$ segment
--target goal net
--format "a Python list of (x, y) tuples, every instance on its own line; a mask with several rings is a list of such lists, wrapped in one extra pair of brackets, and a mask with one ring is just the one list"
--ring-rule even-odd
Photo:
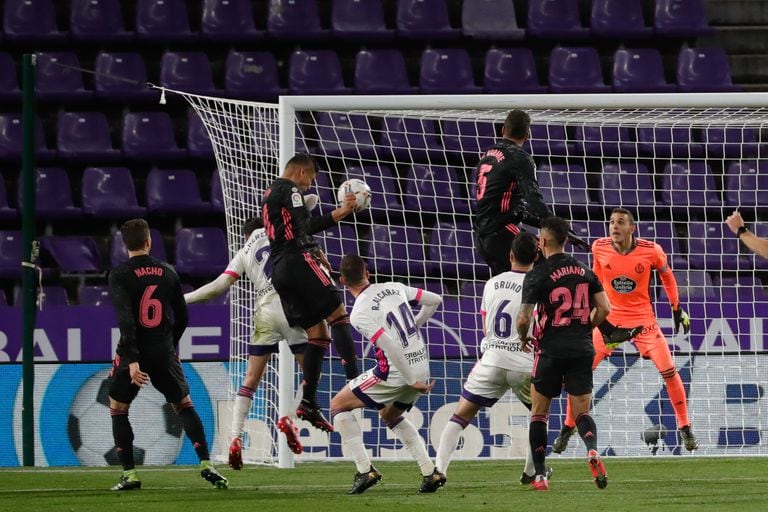
[[(533, 119), (527, 150), (533, 155), (544, 200), (560, 215), (570, 220), (576, 233), (590, 242), (607, 235), (606, 220), (615, 206), (629, 208), (637, 219), (637, 235), (658, 242), (667, 253), (692, 323), (690, 335), (674, 334), (669, 303), (659, 281), (652, 284), (652, 295), (660, 325), (667, 337), (686, 389), (693, 428), (701, 443), (700, 455), (768, 454), (763, 438), (768, 416), (763, 385), (768, 379), (768, 365), (764, 337), (764, 320), (768, 315), (768, 297), (764, 287), (768, 262), (745, 250), (722, 222), (728, 213), (738, 207), (758, 236), (768, 236), (768, 182), (765, 94), (520, 96), (282, 97), (280, 106), (185, 95), (204, 122), (213, 143), (222, 181), (231, 254), (239, 248), (242, 220), (258, 213), (262, 192), (294, 152), (308, 152), (320, 163), (316, 186), (322, 213), (336, 207), (336, 189), (346, 178), (362, 178), (373, 190), (372, 208), (317, 236), (335, 269), (344, 253), (363, 254), (375, 281), (395, 280), (442, 294), (445, 302), (423, 330), (430, 353), (434, 391), (420, 398), (409, 415), (434, 455), (439, 437), (458, 400), (464, 380), (480, 354), (481, 329), (479, 303), (488, 268), (473, 248), (474, 168), (482, 152), (494, 143), (509, 108), (525, 108)], [(596, 369), (593, 408), (601, 450), (612, 455), (684, 454), (662, 377), (650, 361), (641, 359), (633, 345), (624, 344)], [(273, 425), (279, 413), (291, 413), (298, 374), (285, 347), (261, 383), (248, 424), (246, 460), (291, 465), (292, 458)], [(464, 432), (457, 458), (505, 458), (523, 456), (527, 443), (527, 410), (510, 395), (481, 413)], [(244, 375), (254, 299), (247, 283), (239, 283), (231, 296), (231, 390), (233, 397)], [(365, 444), (375, 458), (409, 458), (372, 410), (361, 415)], [(298, 460), (341, 458), (340, 439), (300, 423), (304, 452)], [(346, 384), (339, 360), (331, 351), (324, 370), (318, 399), (327, 412), (331, 395)], [(549, 420), (550, 443), (561, 427), (566, 402), (554, 399)], [(363, 367), (373, 365), (368, 346), (357, 337)], [(572, 443), (565, 455), (582, 455), (581, 440)], [(591, 265), (589, 253), (569, 247), (579, 260)], [(230, 425), (219, 425), (226, 439)]]

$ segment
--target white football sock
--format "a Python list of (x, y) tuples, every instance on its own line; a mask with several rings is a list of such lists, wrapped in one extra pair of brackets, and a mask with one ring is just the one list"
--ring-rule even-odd
[(344, 456), (354, 460), (358, 473), (365, 473), (369, 471), (371, 466), (371, 462), (363, 442), (362, 432), (359, 423), (351, 412), (347, 411), (336, 414), (333, 419), (335, 431), (340, 434), (342, 441), (342, 452)]
[(526, 443), (526, 460), (524, 469), (524, 473), (529, 476), (534, 476), (536, 472), (535, 470), (535, 466), (533, 461), (532, 452), (530, 447), (530, 443)]
[(252, 397), (248, 397), (238, 394), (236, 397), (232, 412), (231, 435), (233, 439), (242, 435), (245, 421), (248, 415), (253, 401)]
[(403, 418), (395, 427), (391, 429), (406, 448), (419, 465), (422, 475), (427, 476), (432, 474), (435, 467), (430, 459), (424, 442), (412, 423), (407, 418)]
[(437, 451), (436, 464), (437, 469), (442, 473), (447, 474), (447, 470), (458, 444), (459, 439), (463, 430), (462, 426), (455, 422), (449, 421), (443, 431), (439, 441), (439, 447)]

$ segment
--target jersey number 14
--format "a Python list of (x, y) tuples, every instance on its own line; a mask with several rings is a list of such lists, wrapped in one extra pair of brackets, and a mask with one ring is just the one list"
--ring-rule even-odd
[[(416, 334), (418, 330), (410, 307), (405, 303), (401, 303), (399, 307), (400, 315), (397, 316), (393, 310), (387, 314), (386, 319), (388, 326), (396, 330), (403, 348), (407, 347), (409, 343), (409, 338)], [(402, 317), (398, 320), (398, 316)]]

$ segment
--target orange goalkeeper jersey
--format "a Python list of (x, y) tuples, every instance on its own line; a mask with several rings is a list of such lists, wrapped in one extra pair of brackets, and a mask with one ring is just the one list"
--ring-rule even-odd
[(595, 241), (592, 246), (593, 260), (593, 270), (603, 285), (611, 304), (611, 312), (608, 318), (612, 323), (623, 326), (636, 324), (651, 325), (656, 321), (650, 298), (649, 290), (652, 269), (658, 272), (671, 303), (677, 304), (678, 300), (677, 285), (673, 274), (667, 263), (667, 257), (663, 249), (657, 244), (648, 240), (635, 238), (635, 246), (628, 254), (621, 254), (615, 250), (609, 236)]

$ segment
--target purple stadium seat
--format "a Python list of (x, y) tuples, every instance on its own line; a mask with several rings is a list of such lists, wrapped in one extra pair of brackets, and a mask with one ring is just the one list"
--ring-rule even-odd
[(120, 2), (119, 0), (72, 0), (70, 14), (70, 33), (75, 40), (90, 41), (119, 42), (133, 40), (134, 34), (125, 30)]
[(148, 173), (146, 183), (146, 192), (147, 208), (149, 213), (157, 213), (181, 215), (186, 214), (203, 214), (210, 211), (210, 204), (202, 200), (197, 177), (193, 171), (188, 169), (170, 170), (154, 168)]
[(758, 135), (755, 127), (708, 127), (702, 130), (701, 137), (707, 157), (714, 158), (731, 158), (738, 159), (763, 156), (765, 151), (764, 147), (758, 141), (757, 137)]
[(423, 93), (432, 94), (447, 94), (476, 93), (482, 89), (475, 84), (471, 61), (466, 49), (427, 49), (422, 53), (420, 69), (420, 88)]
[(313, 192), (318, 194), (320, 198), (320, 203), (318, 207), (318, 211), (324, 214), (329, 212), (336, 208), (337, 202), (337, 189), (333, 184), (330, 177), (330, 173), (322, 169), (316, 173), (315, 185)]
[(424, 251), (425, 241), (422, 230), (416, 227), (409, 226), (381, 225), (373, 225), (371, 235), (371, 243), (368, 249), (367, 256), (371, 264), (370, 268), (371, 272), (378, 275), (417, 276), (427, 276), (427, 272)]
[(9, 305), (6, 295), (4, 290), (0, 290), (0, 308), (4, 307), (8, 307)]
[(725, 189), (727, 205), (735, 207), (740, 206), (747, 206), (765, 209), (768, 205), (768, 164), (762, 161), (746, 160), (733, 162), (728, 166)]
[(358, 237), (354, 227), (346, 224), (333, 226), (329, 229), (314, 235), (316, 240), (325, 253), (334, 272), (339, 270), (342, 257), (347, 254), (360, 254), (358, 243)]
[(206, 53), (202, 52), (165, 52), (161, 58), (160, 86), (196, 94), (210, 95), (215, 92), (210, 62)]
[(21, 100), (21, 94), (15, 61), (11, 54), (7, 53), (0, 53), (0, 101), (17, 101)]
[(592, 0), (590, 31), (593, 36), (622, 39), (649, 38), (653, 36), (653, 28), (644, 24), (642, 0)]
[(16, 220), (18, 213), (16, 209), (9, 207), (7, 191), (6, 190), (5, 181), (0, 175), (0, 221), (7, 221)]
[(64, 273), (74, 273), (79, 274), (84, 273), (101, 272), (103, 268), (102, 259), (95, 241), (91, 236), (45, 236), (41, 240), (41, 248), (50, 256), (57, 267)]
[(258, 40), (264, 38), (264, 33), (255, 28), (254, 18), (250, 0), (204, 0), (203, 4), (202, 27), (203, 36), (210, 39), (226, 41), (241, 41), (245, 42)]
[(551, 39), (586, 39), (589, 35), (589, 29), (581, 25), (578, 0), (528, 0), (527, 35), (540, 38)]
[(548, 92), (548, 87), (540, 85), (533, 52), (527, 48), (491, 48), (486, 55), (484, 74), (484, 91), (490, 93), (527, 93), (531, 94)]
[(622, 162), (604, 165), (601, 175), (602, 183), (602, 201), (608, 207), (625, 207), (636, 213), (640, 211), (651, 213), (655, 209), (654, 188), (652, 178), (646, 166), (640, 163), (622, 161)]
[(518, 27), (513, 0), (464, 0), (462, 4), (462, 28), (464, 36), (483, 40), (487, 39), (495, 41), (502, 40), (519, 40), (525, 38), (525, 30)]
[(357, 158), (372, 158), (375, 154), (375, 143), (372, 137), (371, 128), (367, 117), (360, 115), (338, 113), (320, 112), (316, 117), (319, 142), (318, 151), (327, 156), (343, 156)]
[(584, 213), (591, 204), (588, 194), (588, 189), (584, 167), (578, 164), (545, 164), (537, 169), (536, 176), (539, 183), (541, 192), (545, 203), (553, 207), (555, 214), (562, 215), (568, 218), (573, 217), (574, 212)]
[(605, 85), (600, 61), (597, 51), (591, 47), (556, 47), (551, 51), (549, 69), (549, 86), (550, 92), (559, 93), (597, 93), (610, 92), (610, 86)]
[(681, 92), (718, 92), (739, 91), (740, 87), (733, 85), (727, 56), (723, 48), (682, 48), (678, 56), (677, 73), (677, 82)]
[(78, 303), (82, 306), (112, 306), (112, 301), (108, 285), (84, 285), (79, 289), (78, 296)]
[(468, 223), (461, 222), (456, 224), (441, 222), (433, 231), (429, 244), (428, 261), (433, 271), (439, 271), (443, 277), (456, 277), (464, 279), (487, 279), (490, 275), (489, 269), (480, 255), (475, 252), (472, 225)]
[(626, 93), (665, 92), (677, 90), (677, 85), (667, 83), (664, 73), (664, 68), (660, 52), (654, 48), (645, 48), (641, 49), (619, 49), (614, 53), (613, 74), (613, 91)]
[(302, 94), (306, 95), (319, 94), (339, 94), (348, 93), (349, 89), (344, 86), (340, 60), (338, 54), (332, 50), (317, 50), (309, 51), (297, 50), (291, 54), (289, 69), (289, 90), (291, 94)]
[(321, 28), (320, 17), (316, 1), (277, 0), (270, 0), (268, 4), (267, 23), (267, 34), (270, 38), (289, 41), (313, 41), (327, 39), (330, 35), (330, 30)]
[(63, 42), (66, 35), (58, 31), (56, 20), (56, 14), (52, 0), (5, 0), (3, 14), (3, 29), (4, 37), (10, 41), (29, 42)]
[(638, 220), (636, 224), (636, 237), (643, 238), (655, 242), (663, 248), (668, 257), (668, 261), (673, 269), (678, 270), (687, 269), (689, 265), (687, 261), (683, 256), (680, 243), (680, 238), (676, 232), (672, 223), (665, 221), (648, 221)]
[(592, 126), (587, 126), (581, 125), (576, 127), (574, 132), (575, 146), (576, 150), (580, 153), (589, 156), (614, 157), (637, 157), (637, 144), (631, 139), (629, 129), (625, 126), (614, 126), (610, 125)]
[[(0, 113), (0, 160), (20, 161), (22, 157), (23, 139), (23, 131), (22, 114), (4, 114)], [(55, 156), (55, 152), (47, 148), (44, 135), (42, 124), (39, 118), (35, 118), (35, 140), (38, 161), (43, 160), (47, 160)]]
[(215, 169), (212, 174), (211, 183), (211, 211), (216, 212), (223, 213), (225, 209), (222, 184), (220, 174), (218, 169)]
[(171, 118), (167, 112), (127, 112), (123, 119), (122, 142), (123, 153), (127, 157), (142, 160), (178, 159), (186, 156), (186, 151), (177, 147)]
[(402, 94), (418, 92), (418, 88), (410, 85), (405, 62), (403, 55), (398, 49), (385, 49), (369, 50), (365, 49), (358, 52), (355, 61), (354, 88), (355, 92), (361, 94)]
[(205, 127), (199, 116), (193, 109), (188, 109), (188, 116), (187, 141), (187, 152), (190, 157), (206, 159), (214, 159), (214, 152), (211, 140)]
[(160, 42), (184, 42), (193, 40), (198, 36), (190, 30), (187, 8), (185, 0), (138, 0), (136, 7), (136, 32), (139, 39)]
[[(120, 232), (116, 231), (112, 237), (110, 247), (110, 264), (112, 268), (116, 267), (127, 260), (129, 256)], [(150, 251), (150, 255), (162, 261), (168, 261), (165, 245), (164, 238), (158, 229), (150, 228), (150, 235), (152, 242)]]
[(57, 140), (58, 153), (61, 158), (76, 160), (114, 160), (120, 158), (120, 151), (113, 148), (111, 139), (109, 123), (105, 114), (101, 112), (61, 112), (58, 117)]
[(663, 181), (661, 195), (662, 203), (674, 207), (679, 207), (683, 209), (694, 207), (702, 208), (707, 207), (719, 207), (721, 203), (718, 190), (715, 185), (714, 175), (710, 167), (705, 161), (671, 162), (665, 165), (663, 172)]
[(704, 156), (704, 149), (701, 144), (692, 142), (693, 140), (690, 126), (663, 126), (655, 128), (647, 127), (639, 127), (637, 130), (638, 149), (641, 154), (650, 156), (661, 157), (688, 158), (696, 158)]
[(752, 276), (748, 277), (744, 276), (723, 276), (721, 277), (716, 274), (714, 280), (714, 287), (719, 287), (721, 294), (721, 298), (723, 302), (737, 303), (754, 302), (767, 302), (768, 298), (765, 293), (761, 280), (757, 277)]
[(715, 29), (709, 26), (705, 10), (705, 0), (656, 0), (655, 7), (654, 23), (655, 33), (661, 36), (665, 36), (685, 38), (704, 37), (714, 35)]
[[(46, 285), (39, 289), (35, 293), (37, 307), (44, 309), (53, 306), (69, 306), (69, 301), (66, 290), (64, 287), (57, 285)], [(14, 294), (14, 307), (22, 307), (22, 300), (21, 296), (22, 288), (20, 287), (15, 287)], [(41, 302), (41, 298), (40, 293), (42, 293), (42, 305)]]
[(358, 178), (366, 182), (371, 189), (372, 196), (369, 210), (372, 216), (377, 219), (402, 219), (403, 209), (395, 175), (393, 169), (386, 165), (380, 164), (360, 167), (355, 166), (347, 168), (345, 179)]
[(461, 36), (461, 29), (455, 29), (450, 26), (448, 11), (445, 0), (397, 0), (397, 33), (399, 38), (439, 40), (455, 39)]
[(94, 94), (90, 91), (86, 91), (84, 87), (79, 60), (75, 53), (66, 52), (38, 53), (35, 69), (35, 86), (38, 98), (42, 100), (65, 101), (77, 101), (90, 99)]
[(574, 155), (576, 152), (576, 143), (569, 141), (565, 126), (554, 124), (532, 124), (530, 128), (530, 139), (522, 146), (533, 155), (545, 156), (554, 155)]
[(366, 42), (371, 41), (392, 40), (395, 36), (395, 30), (386, 28), (383, 5), (380, 0), (334, 0), (331, 12), (331, 19), (332, 33), (335, 38), (346, 40), (361, 40)]
[(146, 208), (137, 204), (135, 185), (131, 172), (127, 167), (88, 167), (83, 171), (82, 182), (82, 197), (83, 213), (104, 218), (124, 219), (142, 217), (146, 214)]
[(694, 268), (711, 271), (728, 270), (751, 270), (753, 266), (753, 261), (751, 257), (739, 254), (739, 241), (722, 222), (689, 222), (688, 227), (688, 237), (689, 261)]
[[(35, 207), (38, 218), (46, 220), (69, 219), (75, 219), (82, 216), (82, 209), (74, 206), (69, 178), (65, 169), (59, 168), (38, 168), (35, 175), (36, 183), (35, 188), (36, 192)], [(23, 196), (22, 180), (19, 179), (18, 198), (19, 209), (23, 207), (22, 194)]]
[(225, 82), (224, 88), (228, 97), (257, 100), (269, 100), (274, 101), (277, 97), (286, 93), (285, 89), (280, 87), (278, 75), (277, 63), (273, 54), (269, 52), (243, 52), (231, 51), (226, 59)]
[(227, 239), (223, 230), (218, 228), (184, 228), (176, 231), (176, 244), (175, 267), (178, 273), (197, 278), (208, 278), (217, 276), (228, 263)]
[(500, 130), (492, 122), (486, 121), (457, 121), (451, 120), (442, 122), (443, 130), (443, 143), (446, 151), (456, 153), (465, 154), (470, 160), (472, 167), (476, 164), (482, 154), (489, 148), (495, 144), (500, 136)]
[(428, 291), (435, 293), (442, 296), (450, 293), (447, 288), (443, 283), (442, 280), (418, 279), (409, 279), (406, 284), (411, 287)]
[(721, 299), (716, 289), (711, 276), (708, 272), (701, 270), (688, 269), (684, 271), (675, 271), (674, 273), (678, 286), (679, 296), (687, 303), (702, 303)]
[(22, 265), (21, 265), (23, 253), (22, 248), (22, 231), (0, 231), (0, 278), (7, 279), (20, 279), (22, 271)]
[(156, 100), (161, 96), (159, 91), (149, 89), (147, 85), (147, 74), (144, 61), (140, 54), (131, 52), (125, 53), (102, 52), (97, 55), (95, 62), (95, 69), (96, 73), (94, 78), (96, 95), (100, 97), (118, 100), (122, 102), (134, 100)]
[(410, 211), (429, 213), (448, 213), (465, 214), (469, 213), (469, 202), (466, 194), (462, 192), (460, 183), (456, 171), (444, 166), (415, 165), (410, 168), (407, 175), (404, 197), (405, 208)]
[(386, 159), (393, 158), (395, 162), (401, 159), (408, 159), (415, 162), (431, 162), (444, 160), (443, 148), (439, 133), (437, 120), (408, 117), (385, 116), (383, 122), (379, 147), (381, 156)]

